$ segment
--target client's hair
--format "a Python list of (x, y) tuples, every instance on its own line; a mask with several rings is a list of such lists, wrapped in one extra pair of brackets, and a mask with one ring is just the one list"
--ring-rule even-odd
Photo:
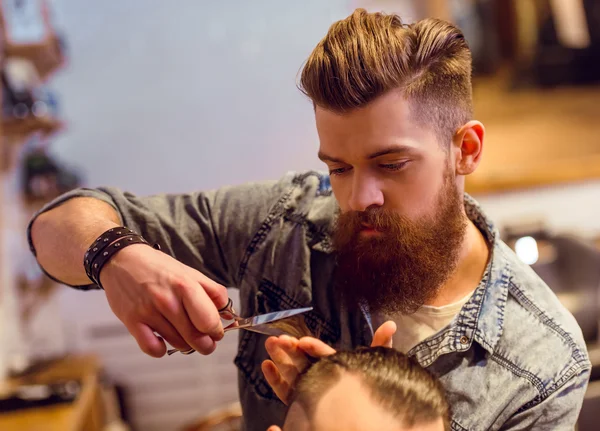
[(449, 417), (449, 408), (442, 385), (430, 372), (423, 368), (414, 360), (392, 348), (380, 347), (360, 348), (353, 351), (342, 351), (320, 359), (305, 371), (299, 378), (289, 405), (298, 402), (311, 420), (321, 396), (339, 380), (344, 372), (353, 374), (359, 377), (375, 401), (407, 427), (412, 427), (418, 424), (431, 422), (443, 418), (445, 430), (450, 430)]
[(307, 325), (304, 315), (297, 315), (290, 317), (269, 324), (270, 330), (275, 332), (278, 331), (282, 334), (285, 334), (299, 339), (303, 337), (312, 337), (319, 338), (319, 331), (311, 331)]

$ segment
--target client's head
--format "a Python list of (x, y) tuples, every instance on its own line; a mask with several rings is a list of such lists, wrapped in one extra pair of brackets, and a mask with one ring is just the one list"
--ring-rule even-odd
[[(337, 353), (320, 359), (300, 376), (290, 402), (283, 431), (327, 431), (331, 430), (382, 431), (442, 431), (449, 430), (449, 410), (443, 388), (437, 379), (414, 360), (391, 348), (375, 347)], [(268, 431), (280, 431), (278, 427), (271, 427)]]

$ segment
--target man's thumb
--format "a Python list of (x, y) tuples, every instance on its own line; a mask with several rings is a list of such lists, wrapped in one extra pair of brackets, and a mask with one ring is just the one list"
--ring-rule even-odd
[(372, 343), (371, 342), (371, 347), (375, 347), (379, 346), (391, 348), (393, 340), (393, 335), (396, 333), (397, 329), (396, 323), (390, 320), (382, 324), (375, 332)]

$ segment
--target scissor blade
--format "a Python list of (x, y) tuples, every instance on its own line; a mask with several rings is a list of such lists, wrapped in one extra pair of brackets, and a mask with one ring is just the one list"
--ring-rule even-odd
[(265, 335), (277, 337), (281, 335), (290, 335), (289, 333), (275, 326), (275, 325), (264, 324), (262, 325), (241, 328), (245, 330)]
[[(276, 336), (284, 334), (290, 334), (284, 329), (271, 324), (294, 317), (312, 310), (312, 307), (286, 310), (259, 315), (251, 318), (245, 319), (241, 325), (240, 322), (236, 322), (225, 328), (225, 332), (233, 330), (238, 330), (242, 329), (267, 335)], [(171, 349), (166, 352), (170, 355), (180, 351), (176, 349)], [(190, 351), (180, 352), (187, 355), (193, 353), (193, 349), (188, 350)]]
[(304, 308), (285, 310), (274, 312), (264, 314), (253, 317), (248, 329), (256, 326), (268, 324), (300, 314), (302, 314), (312, 310), (312, 306)]

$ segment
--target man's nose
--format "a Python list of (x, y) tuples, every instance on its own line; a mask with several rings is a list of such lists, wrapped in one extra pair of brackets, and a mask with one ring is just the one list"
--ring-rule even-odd
[(355, 176), (354, 179), (349, 204), (351, 210), (361, 212), (366, 210), (371, 207), (378, 207), (383, 206), (384, 202), (383, 193), (376, 180), (363, 177)]

